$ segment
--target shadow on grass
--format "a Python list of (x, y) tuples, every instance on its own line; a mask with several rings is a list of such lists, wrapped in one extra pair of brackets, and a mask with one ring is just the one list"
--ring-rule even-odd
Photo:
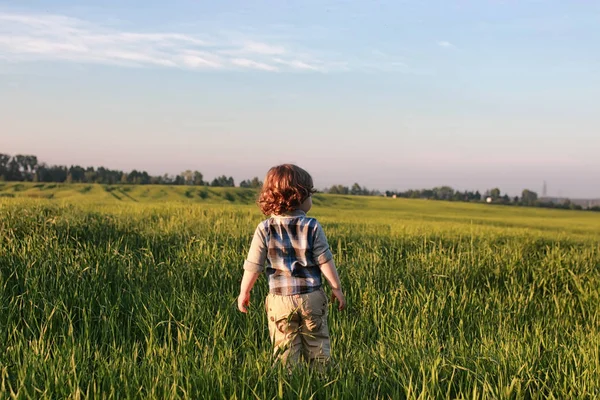
[(116, 194), (112, 192), (115, 190), (117, 189), (111, 186), (104, 186), (104, 190), (118, 200), (123, 200)]
[(131, 200), (135, 202), (139, 202), (139, 201), (130, 195), (125, 191), (121, 188), (119, 189), (118, 189), (120, 194)]

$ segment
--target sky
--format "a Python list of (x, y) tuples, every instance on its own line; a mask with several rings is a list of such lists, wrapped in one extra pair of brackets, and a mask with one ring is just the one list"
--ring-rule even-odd
[(311, 172), (317, 188), (356, 182), (371, 189), (402, 190), (448, 185), (459, 190), (484, 190), (496, 187), (513, 196), (526, 188), (541, 193), (546, 180), (548, 195), (581, 198), (600, 197), (600, 40), (600, 2), (504, 0), (384, 1), (260, 1), (122, 0), (84, 1), (0, 0), (0, 153), (33, 154), (48, 164), (92, 166), (175, 174), (188, 169), (201, 171), (207, 179), (226, 174), (238, 181), (264, 175), (270, 166), (291, 161)]

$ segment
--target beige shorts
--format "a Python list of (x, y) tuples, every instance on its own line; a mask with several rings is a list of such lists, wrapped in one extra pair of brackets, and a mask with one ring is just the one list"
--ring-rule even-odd
[(328, 308), (328, 299), (323, 289), (306, 294), (284, 296), (271, 294), (267, 296), (265, 303), (271, 340), (274, 346), (274, 354), (277, 359), (290, 364), (297, 363), (302, 357), (311, 362), (315, 361), (324, 362), (328, 361), (330, 356), (330, 341), (327, 322)]

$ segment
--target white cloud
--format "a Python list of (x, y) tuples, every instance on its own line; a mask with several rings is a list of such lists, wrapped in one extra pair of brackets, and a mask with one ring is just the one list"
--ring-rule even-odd
[(270, 72), (296, 70), (325, 71), (314, 66), (312, 57), (303, 56), (279, 44), (273, 44), (248, 39), (235, 41), (223, 39), (208, 41), (193, 34), (174, 32), (137, 32), (125, 31), (99, 26), (91, 22), (62, 15), (36, 14), (14, 14), (0, 12), (0, 58), (18, 62), (23, 61), (54, 60), (81, 63), (90, 63), (139, 67), (153, 67), (195, 69), (233, 69), (237, 68), (252, 69)]
[(201, 68), (206, 67), (215, 69), (222, 68), (223, 65), (219, 58), (207, 53), (201, 52), (190, 52), (182, 55), (181, 59), (185, 66), (192, 68)]
[(172, 41), (176, 41), (185, 42), (198, 45), (207, 45), (206, 42), (185, 34), (169, 33), (138, 33), (124, 32), (116, 35), (108, 36), (108, 40), (121, 40), (125, 42), (138, 42), (149, 41), (151, 42), (168, 44)]
[(105, 53), (105, 57), (119, 61), (121, 60), (126, 62), (130, 61), (142, 65), (147, 64), (151, 64), (168, 67), (176, 67), (179, 65), (177, 63), (167, 58), (162, 58), (138, 52), (122, 51), (108, 51)]
[(275, 72), (279, 70), (277, 67), (260, 62), (253, 61), (253, 60), (237, 58), (237, 59), (230, 60), (232, 64), (241, 67), (254, 69), (266, 71), (270, 71)]
[[(410, 72), (402, 60), (378, 50), (350, 61), (331, 49), (306, 49), (283, 43), (273, 43), (269, 40), (233, 32), (226, 34), (216, 32), (136, 31), (118, 29), (113, 25), (105, 26), (89, 21), (62, 15), (21, 13), (8, 13), (0, 11), (0, 61), (19, 62), (33, 62), (43, 60), (70, 62), (80, 64), (89, 63), (132, 67), (175, 68), (193, 70), (216, 70), (251, 69), (269, 72), (287, 72), (291, 71), (318, 72), (345, 71), (354, 70), (363, 71)], [(441, 47), (454, 47), (448, 42), (437, 42)]]
[(454, 48), (455, 46), (451, 43), (447, 41), (439, 41), (438, 40), (437, 45), (444, 48)]
[(273, 61), (278, 64), (285, 65), (292, 68), (300, 70), (321, 71), (321, 68), (303, 61), (297, 60), (286, 60), (279, 58), (274, 58)]

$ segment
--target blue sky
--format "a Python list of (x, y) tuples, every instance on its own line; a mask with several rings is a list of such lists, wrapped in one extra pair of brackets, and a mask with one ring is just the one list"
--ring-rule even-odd
[(526, 188), (540, 192), (545, 179), (549, 194), (576, 197), (600, 197), (600, 114), (597, 110), (600, 87), (600, 3), (584, 1), (287, 1), (66, 1), (0, 1), (0, 151), (8, 154), (31, 153), (51, 164), (101, 165), (127, 170), (144, 169), (156, 175), (198, 168), (208, 178), (224, 174), (240, 180), (263, 175), (271, 165), (294, 161), (313, 174), (317, 187), (358, 182), (376, 189), (403, 189), (450, 185), (459, 190), (498, 188), (513, 195)]

